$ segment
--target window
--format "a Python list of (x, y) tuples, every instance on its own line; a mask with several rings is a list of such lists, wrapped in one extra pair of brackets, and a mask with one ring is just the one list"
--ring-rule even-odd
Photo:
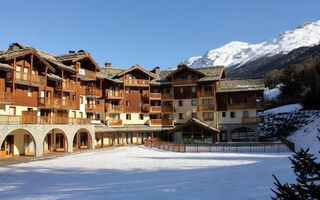
[(203, 99), (202, 102), (203, 105), (213, 105), (213, 99)]
[(203, 115), (203, 119), (206, 121), (212, 121), (213, 119), (213, 112), (204, 112)]
[(192, 118), (197, 118), (197, 113), (192, 113)]
[(131, 120), (131, 114), (126, 114), (126, 120)]
[(83, 118), (83, 112), (80, 112), (80, 118)]
[(128, 86), (126, 89), (126, 93), (129, 94), (130, 92), (130, 88)]
[(130, 101), (126, 101), (126, 106), (129, 107), (130, 105)]
[(32, 97), (32, 92), (31, 88), (28, 88), (28, 97)]
[(179, 113), (179, 119), (181, 119), (182, 121), (183, 117), (183, 113)]
[(183, 88), (181, 88), (183, 87), (179, 88), (180, 93), (182, 94), (183, 92)]
[(233, 110), (231, 113), (230, 111), (230, 117), (232, 118), (236, 118), (236, 114)]
[(139, 119), (142, 120), (144, 119), (144, 115), (143, 114), (139, 114)]
[(248, 118), (249, 116), (249, 112), (247, 111), (243, 111), (243, 116), (244, 118)]
[(143, 104), (142, 101), (139, 101), (139, 107), (142, 107)]
[(196, 100), (194, 99), (191, 100), (191, 105), (194, 106), (196, 106)]
[(196, 87), (192, 86), (194, 87), (191, 87), (191, 92), (194, 93), (196, 92)]
[(179, 106), (182, 107), (183, 105), (183, 101), (181, 100), (179, 100)]
[(226, 117), (226, 112), (222, 112), (222, 117)]
[(204, 92), (205, 91), (207, 92), (212, 91), (212, 87), (210, 86), (205, 86), (204, 88)]
[(192, 77), (189, 73), (187, 77), (189, 81), (190, 79), (191, 81)]
[(80, 100), (80, 104), (83, 104), (83, 97), (81, 95)]

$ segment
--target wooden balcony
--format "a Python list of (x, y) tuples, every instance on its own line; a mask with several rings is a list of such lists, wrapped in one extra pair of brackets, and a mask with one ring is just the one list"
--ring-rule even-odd
[(51, 108), (68, 109), (76, 109), (77, 107), (77, 102), (70, 100), (63, 99), (51, 98), (38, 98), (38, 106), (40, 107), (47, 108)]
[[(15, 75), (15, 82), (18, 83), (28, 85), (46, 85), (46, 78), (43, 76), (36, 75), (24, 73), (16, 72)], [(12, 80), (13, 78), (13, 72), (8, 72), (7, 75), (6, 79), (8, 80)]]
[(119, 105), (117, 105), (109, 106), (111, 105), (107, 106), (107, 112), (122, 112), (123, 110), (123, 106)]
[(197, 79), (174, 79), (172, 83), (174, 85), (185, 85), (196, 84)]
[(91, 87), (87, 86), (86, 89), (86, 93), (85, 91), (86, 96), (97, 97), (102, 97), (102, 89), (95, 87)]
[(81, 68), (80, 67), (78, 71), (79, 75), (80, 76), (81, 76), (85, 77), (89, 79), (95, 80), (96, 78), (96, 72)]
[(109, 90), (105, 90), (105, 95), (107, 99), (122, 99), (123, 97), (122, 93), (118, 92), (110, 92)]
[(242, 117), (242, 123), (245, 124), (250, 124), (255, 123), (262, 122), (265, 120), (263, 118), (259, 117)]
[(263, 109), (263, 105), (264, 107), (263, 103), (236, 103), (232, 104), (228, 104), (227, 106), (227, 110), (236, 110), (251, 109)]
[(204, 111), (213, 111), (215, 108), (213, 104), (211, 105), (199, 105), (199, 110)]
[(13, 97), (12, 99), (12, 93), (6, 92), (0, 92), (0, 103), (1, 103), (11, 104), (12, 102)]
[(122, 125), (122, 120), (120, 119), (109, 119), (108, 122), (108, 126), (115, 127), (123, 126)]
[(161, 93), (150, 93), (150, 99), (153, 100), (161, 100), (162, 97)]
[(19, 116), (7, 115), (0, 115), (0, 124), (40, 124), (44, 125), (51, 124), (89, 124), (91, 123), (91, 119), (85, 118), (78, 118), (58, 117), (39, 116), (27, 115)]
[(162, 112), (173, 112), (173, 110), (172, 106), (162, 106), (161, 109)]
[(173, 124), (173, 120), (171, 119), (150, 119), (150, 126), (172, 126)]
[(172, 99), (172, 93), (162, 93), (161, 96), (163, 100), (168, 99)]
[(59, 90), (63, 89), (63, 91), (76, 91), (77, 89), (77, 84), (75, 82), (67, 81), (65, 82), (63, 82), (58, 85), (56, 89)]
[(144, 87), (148, 87), (150, 83), (150, 81), (149, 80), (141, 79), (125, 79), (124, 84), (128, 86), (133, 86)]
[(161, 106), (150, 106), (150, 113), (157, 113), (161, 112), (162, 108)]
[(99, 112), (103, 111), (103, 104), (86, 104), (86, 105), (85, 109), (86, 107), (86, 112)]
[(214, 91), (202, 91), (199, 93), (199, 97), (212, 97), (214, 95), (213, 92)]

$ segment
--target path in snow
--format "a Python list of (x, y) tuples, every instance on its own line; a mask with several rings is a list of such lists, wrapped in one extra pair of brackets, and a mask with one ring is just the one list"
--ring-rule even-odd
[(215, 153), (178, 153), (147, 149), (135, 146), (136, 147), (123, 147), (100, 150), (62, 157), (50, 160), (40, 161), (0, 168), (0, 199), (118, 199), (217, 199), (227, 200), (236, 199), (269, 199), (272, 194), (270, 190), (273, 184), (272, 174), (276, 174), (280, 180), (294, 180), (287, 154), (259, 154)]

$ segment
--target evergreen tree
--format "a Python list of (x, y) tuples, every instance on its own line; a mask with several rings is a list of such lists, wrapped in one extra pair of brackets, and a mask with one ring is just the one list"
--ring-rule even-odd
[(315, 70), (314, 75), (312, 82), (311, 88), (306, 95), (303, 102), (305, 110), (306, 109), (320, 109), (320, 103), (319, 105), (320, 97), (320, 77), (317, 71), (316, 72)]
[(283, 72), (283, 73), (280, 78), (280, 83), (281, 81), (282, 85), (280, 89), (284, 99), (288, 101), (297, 102), (300, 100), (301, 100), (301, 95), (303, 91), (303, 79), (301, 75), (292, 68), (294, 67), (288, 66)]
[[(290, 158), (291, 162), (293, 166), (292, 167), (296, 176), (297, 183), (291, 184), (287, 183), (281, 184), (277, 177), (274, 174), (273, 176), (275, 179), (276, 190), (271, 189), (275, 193), (276, 197), (272, 197), (273, 200), (320, 200), (320, 163), (316, 163), (316, 157), (312, 154), (309, 153), (309, 149), (305, 150), (301, 149), (299, 152), (295, 152), (292, 158)], [(320, 140), (320, 137), (317, 138)]]

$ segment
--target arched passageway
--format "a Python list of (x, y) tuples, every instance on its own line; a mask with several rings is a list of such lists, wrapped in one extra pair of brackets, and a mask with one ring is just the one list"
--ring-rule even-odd
[(17, 129), (15, 130), (10, 132), (5, 138), (1, 145), (1, 149), (0, 154), (1, 157), (24, 156), (35, 156), (36, 154), (36, 145), (35, 140), (32, 134), (28, 131), (24, 129)]
[(79, 149), (89, 149), (91, 148), (91, 144), (92, 140), (91, 141), (91, 136), (90, 132), (86, 129), (82, 128), (78, 130), (74, 136), (73, 141), (73, 148), (74, 150)]
[(63, 130), (56, 128), (54, 128), (49, 131), (44, 138), (43, 143), (43, 153), (58, 152), (67, 152), (68, 142), (66, 135)]

